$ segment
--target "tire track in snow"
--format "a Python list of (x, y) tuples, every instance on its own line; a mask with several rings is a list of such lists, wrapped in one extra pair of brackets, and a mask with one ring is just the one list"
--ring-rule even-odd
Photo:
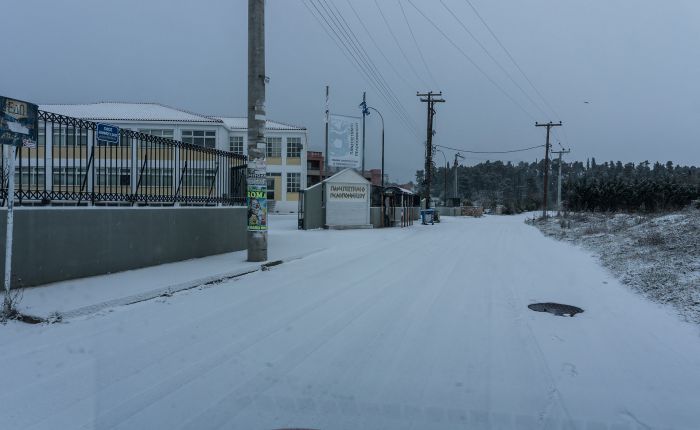
[[(177, 347), (173, 349), (173, 341), (182, 330), (195, 324), (200, 325), (204, 322), (209, 322), (213, 331), (221, 325), (221, 317), (229, 314), (239, 319), (230, 323), (246, 323), (245, 319), (246, 313), (237, 312), (236, 309), (242, 309), (254, 312), (253, 304), (269, 297), (275, 297), (280, 291), (287, 292), (294, 283), (265, 283), (262, 288), (267, 290), (249, 298), (243, 303), (226, 304), (215, 311), (211, 311), (193, 321), (189, 320), (170, 328), (165, 332), (158, 330), (150, 330), (153, 335), (121, 353), (129, 357), (137, 357), (130, 367), (123, 362), (113, 362), (109, 360), (110, 350), (103, 359), (87, 356), (79, 362), (72, 362), (70, 367), (33, 384), (25, 385), (19, 390), (29, 396), (37, 390), (44, 391), (56, 381), (59, 385), (69, 375), (80, 374), (80, 369), (93, 367), (96, 360), (109, 364), (114, 363), (114, 370), (123, 374), (131, 369), (135, 371), (115, 381), (99, 382), (95, 390), (104, 394), (105, 386), (120, 382), (142, 378), (148, 379), (148, 371), (162, 367), (164, 356), (166, 361), (175, 361), (178, 352), (189, 351), (196, 355), (198, 350), (205, 350), (218, 343), (209, 338), (205, 338), (194, 344), (186, 340), (176, 343)], [(96, 393), (86, 393), (79, 397), (64, 396), (50, 408), (64, 416), (71, 415), (66, 409), (83, 407), (80, 402), (91, 402)], [(327, 272), (334, 272), (350, 263), (358, 261), (365, 257), (360, 256), (329, 267), (314, 277), (322, 279)], [(43, 420), (36, 414), (25, 415), (26, 418), (32, 418), (45, 423), (55, 414), (50, 412)], [(380, 253), (392, 245), (394, 241), (387, 241), (374, 252)], [(252, 276), (269, 276), (271, 273), (257, 273)], [(162, 345), (170, 346), (170, 349), (161, 350)], [(280, 303), (289, 298), (285, 297), (276, 301)], [(110, 373), (100, 366), (102, 373)], [(16, 398), (18, 393), (14, 392), (10, 394)]]
[[(568, 421), (569, 425), (564, 427), (577, 430), (556, 383), (556, 379), (547, 361), (544, 353), (525, 314), (525, 303), (511, 283), (503, 279), (504, 272), (497, 272), (500, 280), (499, 284), (503, 286), (502, 291), (507, 294), (506, 299), (514, 314), (516, 319), (522, 323), (517, 327), (524, 327), (526, 330), (519, 330), (522, 334), (524, 349), (531, 351), (531, 356), (535, 358), (534, 362), (538, 364), (541, 372), (547, 381), (547, 401), (537, 415), (540, 426), (551, 425), (551, 413), (554, 405), (558, 404)], [(515, 237), (522, 234), (521, 229), (512, 226), (505, 232), (501, 229), (498, 236), (499, 249), (508, 249), (508, 243), (519, 243)], [(547, 270), (540, 269), (541, 276), (546, 276)]]
[[(380, 267), (345, 285), (341, 283), (331, 294), (296, 313), (294, 317), (288, 320), (278, 322), (263, 333), (248, 337), (234, 347), (230, 346), (220, 348), (191, 364), (167, 380), (153, 386), (143, 389), (120, 404), (104, 412), (98, 420), (99, 428), (111, 428), (119, 424), (123, 420), (131, 417), (156, 402), (167, 399), (167, 393), (172, 394), (182, 389), (186, 384), (214, 371), (217, 367), (229, 362), (243, 351), (265, 340), (269, 337), (284, 330), (288, 324), (305, 316), (324, 304), (374, 276), (382, 271), (384, 267)], [(421, 243), (417, 242), (410, 248), (416, 251), (421, 247)], [(331, 268), (318, 273), (317, 277), (322, 278)], [(390, 262), (397, 262), (402, 257), (393, 257)], [(376, 252), (381, 253), (384, 247), (380, 247)], [(349, 267), (346, 262), (342, 266)], [(280, 268), (280, 274), (285, 268)], [(366, 259), (372, 256), (365, 256)]]

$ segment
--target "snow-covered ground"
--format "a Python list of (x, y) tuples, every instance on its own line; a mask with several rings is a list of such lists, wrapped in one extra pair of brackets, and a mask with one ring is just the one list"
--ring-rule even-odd
[(546, 222), (535, 223), (545, 234), (581, 245), (596, 254), (603, 265), (619, 276), (622, 282), (652, 300), (670, 305), (676, 309), (683, 319), (700, 324), (700, 209), (690, 208), (679, 212), (652, 215), (626, 214), (583, 213), (570, 215), (563, 223), (561, 219), (551, 218)]
[[(328, 429), (696, 429), (700, 420), (700, 343), (698, 328), (620, 284), (583, 249), (546, 237), (523, 221), (525, 217), (445, 218), (441, 224), (400, 229), (297, 232), (293, 219), (272, 219), (271, 250), (286, 240), (301, 249), (321, 249), (281, 265), (224, 282), (128, 306), (117, 307), (50, 325), (30, 325), (14, 322), (0, 327), (0, 367), (3, 371), (0, 405), (0, 427), (11, 429), (271, 429), (289, 427)], [(586, 311), (572, 318), (529, 311), (528, 303), (550, 301), (579, 306)]]

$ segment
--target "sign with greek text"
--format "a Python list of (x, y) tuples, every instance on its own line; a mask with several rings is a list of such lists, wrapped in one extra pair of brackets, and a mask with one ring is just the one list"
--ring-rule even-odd
[(38, 107), (34, 104), (18, 100), (0, 96), (0, 142), (3, 144), (28, 147), (35, 147), (36, 145), (38, 130)]
[(331, 166), (345, 168), (361, 168), (362, 161), (361, 132), (361, 118), (338, 115), (331, 114), (328, 132), (328, 164)]
[(329, 188), (328, 193), (329, 200), (343, 202), (363, 202), (367, 200), (367, 186), (358, 184), (346, 184), (332, 183), (328, 184)]

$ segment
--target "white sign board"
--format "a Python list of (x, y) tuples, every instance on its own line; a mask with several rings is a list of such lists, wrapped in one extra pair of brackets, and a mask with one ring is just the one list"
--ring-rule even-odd
[(360, 184), (336, 184), (330, 183), (328, 192), (329, 193), (328, 197), (329, 201), (346, 202), (365, 202), (367, 199), (367, 186)]
[(361, 118), (338, 115), (331, 114), (328, 132), (328, 164), (333, 167), (350, 168), (361, 168), (362, 160), (362, 150), (360, 138), (361, 134)]

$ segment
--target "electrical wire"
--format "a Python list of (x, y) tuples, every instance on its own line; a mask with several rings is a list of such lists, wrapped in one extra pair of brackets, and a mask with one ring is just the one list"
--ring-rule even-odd
[[(391, 108), (414, 136), (418, 137), (415, 122), (413, 122), (403, 106), (397, 107), (396, 102), (398, 101), (393, 101), (391, 95), (386, 95), (387, 89), (382, 87), (382, 83), (368, 64), (366, 59), (360, 57), (357, 46), (352, 46), (351, 42), (345, 34), (346, 33), (341, 31), (338, 25), (328, 14), (328, 9), (324, 8), (320, 1), (318, 6), (313, 0), (308, 0), (313, 8), (312, 10), (305, 0), (302, 0), (303, 4), (324, 30), (329, 37), (343, 53), (346, 57), (367, 81), (371, 85), (380, 93)], [(326, 7), (331, 7), (327, 3)]]
[(537, 119), (514, 98), (507, 92), (492, 78), (458, 45), (453, 40), (432, 20), (415, 5), (412, 0), (407, 0), (442, 36), (456, 49), (463, 56), (493, 85), (528, 117), (534, 122)]
[(439, 0), (441, 4), (459, 24), (462, 28), (481, 49), (521, 92), (536, 109), (545, 116), (548, 116), (540, 106), (523, 88), (491, 53), (473, 33), (468, 28), (460, 18), (445, 4), (443, 0)]
[(352, 0), (345, 0), (355, 16), (374, 46), (390, 67), (393, 71), (407, 86), (413, 90), (416, 88), (411, 88), (412, 84), (408, 82), (404, 74), (399, 72), (394, 65), (392, 61), (389, 60), (387, 56), (376, 41), (371, 32), (367, 27), (352, 3)]
[(435, 144), (434, 146), (443, 148), (455, 151), (468, 153), (475, 154), (502, 154), (511, 153), (522, 152), (544, 147), (546, 145), (538, 145), (530, 147), (511, 150), (495, 151), (476, 151), (459, 148), (447, 147), (449, 146)]
[(408, 65), (414, 74), (422, 84), (426, 87), (428, 87), (427, 83), (422, 78), (417, 72), (413, 66), (407, 55), (403, 49), (392, 29), (377, 0), (373, 0), (382, 18), (394, 41)]
[(423, 65), (426, 70), (431, 81), (436, 89), (438, 86), (437, 81), (429, 68), (412, 29), (404, 9), (403, 5), (400, 0), (397, 0), (402, 13), (405, 22), (408, 28), (409, 32), (418, 52)]
[[(520, 73), (525, 79), (538, 96), (555, 117), (562, 118), (549, 102), (534, 84), (505, 46), (500, 39), (488, 24), (470, 0), (465, 0), (477, 17), (481, 22)], [(568, 136), (564, 128), (563, 133), (568, 147), (569, 142)]]
[[(361, 57), (364, 56), (365, 62), (371, 70), (375, 78), (380, 84), (389, 100), (394, 104), (409, 123), (415, 124), (408, 113), (395, 94), (381, 72), (380, 72), (353, 30), (345, 19), (342, 13), (333, 2), (333, 0), (330, 0), (330, 4), (334, 8), (337, 15), (334, 12), (333, 15), (339, 24), (342, 19), (341, 29), (345, 30), (345, 34), (350, 38), (350, 42), (354, 42), (353, 44), (357, 50), (361, 51)], [(330, 9), (329, 3), (325, 0), (319, 0), (324, 2)]]
[(471, 7), (475, 14), (505, 53), (518, 70), (530, 85), (546, 106), (557, 116), (558, 116), (556, 111), (542, 94), (533, 83), (515, 59), (511, 54), (509, 50), (507, 49), (475, 7), (470, 0), (465, 0), (467, 4)]

